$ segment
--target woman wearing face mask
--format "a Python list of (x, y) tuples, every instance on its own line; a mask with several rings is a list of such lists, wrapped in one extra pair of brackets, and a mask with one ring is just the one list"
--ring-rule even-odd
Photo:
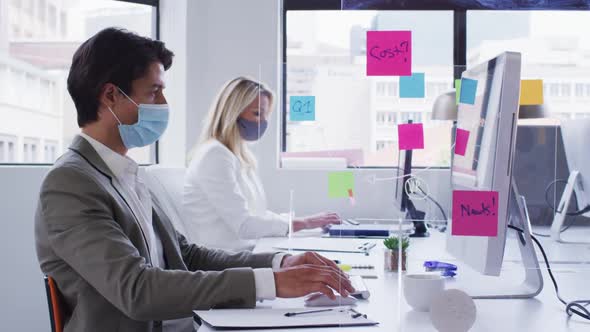
[[(225, 84), (216, 99), (205, 121), (200, 141), (191, 154), (192, 159), (188, 168), (185, 180), (183, 201), (184, 211), (184, 220), (189, 240), (208, 246), (226, 249), (251, 249), (255, 243), (251, 240), (269, 236), (286, 236), (289, 230), (288, 218), (268, 210), (262, 184), (256, 172), (257, 162), (248, 147), (248, 142), (254, 142), (262, 137), (267, 127), (273, 102), (273, 93), (262, 84), (246, 78), (240, 77)], [(322, 227), (340, 222), (339, 215), (332, 213), (293, 219), (293, 231)]]

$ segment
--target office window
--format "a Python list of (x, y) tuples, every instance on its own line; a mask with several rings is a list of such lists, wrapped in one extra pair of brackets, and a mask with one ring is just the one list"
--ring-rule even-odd
[(578, 83), (576, 83), (575, 86), (575, 97), (584, 97), (584, 84)]
[(394, 113), (390, 113), (389, 112), (387, 120), (388, 118), (388, 124), (393, 125), (395, 125), (397, 123), (396, 118), (396, 114)]
[(38, 149), (38, 145), (36, 144), (31, 144), (31, 158), (30, 162), (37, 162), (39, 159)]
[(50, 163), (57, 159), (58, 155), (57, 156), (58, 142), (56, 141), (46, 140), (44, 144), (44, 160), (46, 163)]
[(33, 0), (25, 0), (21, 2), (23, 3), (23, 9), (24, 13), (25, 13), (30, 16), (33, 16), (33, 7), (34, 5)]
[(49, 20), (49, 27), (54, 33), (56, 29), (57, 19), (57, 10), (55, 6), (56, 5), (51, 4), (48, 6), (48, 10), (49, 16), (48, 14)]
[[(364, 156), (364, 164), (353, 166), (368, 167), (398, 167), (397, 124), (410, 118), (416, 121), (423, 121), (422, 110), (430, 110), (435, 99), (443, 89), (439, 85), (451, 86), (453, 79), (453, 11), (443, 11), (299, 10), (293, 11), (288, 10), (286, 14), (285, 69), (285, 97), (284, 113), (285, 129), (282, 133), (282, 152), (325, 152), (327, 157), (340, 150), (355, 150)], [(425, 73), (426, 85), (432, 87), (426, 98), (399, 98), (399, 77), (366, 76), (366, 32), (372, 30), (411, 30), (413, 46), (412, 71)], [(425, 126), (425, 149), (414, 153), (414, 166), (449, 166), (452, 122), (427, 122)], [(301, 90), (316, 97), (315, 120), (306, 122), (290, 121), (288, 104), (290, 96), (298, 95)], [(303, 68), (315, 75), (305, 76), (298, 73)]]
[(561, 83), (561, 96), (564, 97), (570, 97), (571, 95), (571, 84), (567, 83), (563, 83), (562, 85)]
[[(67, 90), (66, 81), (72, 56), (81, 43), (104, 28), (114, 26), (126, 28), (144, 36), (155, 37), (153, 7), (124, 1), (106, 0), (79, 1), (27, 0), (10, 2), (10, 6), (3, 6), (4, 16), (9, 18), (12, 29), (0, 29), (0, 41), (7, 41), (8, 47), (4, 48), (0, 44), (0, 113), (8, 115), (2, 118), (0, 128), (3, 134), (16, 137), (13, 141), (4, 145), (4, 156), (1, 162), (20, 163), (53, 163), (69, 146), (73, 138), (79, 131), (76, 120), (77, 116), (75, 107)], [(132, 149), (128, 155), (140, 163), (145, 164), (155, 162), (155, 147), (151, 146), (140, 149)]]
[(376, 150), (379, 151), (389, 148), (394, 144), (394, 141), (390, 140), (381, 140), (376, 142)]
[(67, 20), (68, 16), (67, 16), (66, 12), (61, 12), (60, 15), (60, 32), (62, 36), (62, 37), (66, 37), (67, 33)]
[[(542, 79), (544, 83), (544, 93), (545, 109), (549, 117), (565, 119), (570, 118), (575, 114), (590, 113), (590, 108), (587, 107), (587, 99), (590, 95), (589, 83), (579, 82), (580, 78), (590, 77), (590, 65), (587, 60), (587, 32), (590, 28), (590, 11), (521, 11), (467, 11), (467, 53), (468, 65), (479, 63), (506, 50), (522, 52), (522, 79)], [(500, 21), (502, 24), (493, 24)]]
[(377, 124), (382, 126), (383, 125), (385, 124), (386, 113), (384, 112), (378, 112), (377, 115)]
[(387, 87), (387, 83), (383, 82), (379, 82), (378, 84), (377, 82), (376, 93), (378, 97), (381, 97), (386, 96), (388, 90)]
[(421, 123), (422, 121), (422, 114), (421, 112), (417, 112), (415, 113), (414, 114), (414, 122)]
[(40, 154), (40, 139), (36, 138), (27, 137), (23, 139), (22, 152), (22, 159), (24, 163), (37, 163), (42, 162)]
[(15, 162), (17, 161), (16, 156), (16, 152), (15, 148), (16, 144), (14, 141), (9, 141), (8, 144), (8, 151), (7, 149), (8, 156), (6, 161), (9, 162)]
[(23, 162), (28, 163), (32, 162), (31, 154), (30, 153), (31, 151), (30, 146), (28, 143), (24, 143), (22, 153), (23, 155), (22, 160), (23, 158)]
[(6, 103), (8, 102), (9, 94), (8, 95), (9, 78), (8, 68), (7, 66), (0, 63), (0, 104), (2, 103)]
[(399, 90), (398, 92), (399, 86), (398, 88), (398, 83), (392, 82), (391, 81), (388, 85), (389, 87), (388, 91), (388, 95), (392, 97), (397, 97)]
[(39, 0), (38, 2), (37, 13), (40, 25), (43, 26), (44, 26), (46, 19), (46, 15), (47, 5), (46, 0)]
[(426, 86), (426, 90), (425, 92), (428, 97), (431, 97), (437, 95), (437, 92), (435, 86), (437, 85), (433, 82), (428, 82)]

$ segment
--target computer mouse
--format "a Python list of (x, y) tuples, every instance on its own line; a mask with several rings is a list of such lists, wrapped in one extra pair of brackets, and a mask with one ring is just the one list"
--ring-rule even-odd
[(345, 297), (338, 295), (337, 294), (334, 300), (331, 299), (327, 296), (321, 293), (315, 293), (308, 296), (305, 300), (305, 306), (312, 307), (335, 306), (347, 306), (356, 304), (357, 299), (351, 296)]

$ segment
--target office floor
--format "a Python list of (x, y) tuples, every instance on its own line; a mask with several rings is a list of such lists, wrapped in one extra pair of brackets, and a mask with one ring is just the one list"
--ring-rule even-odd
[[(376, 268), (372, 270), (353, 270), (352, 274), (376, 275), (378, 279), (364, 279), (371, 294), (370, 300), (358, 302), (356, 309), (368, 315), (371, 319), (379, 321), (379, 325), (374, 327), (354, 328), (354, 331), (389, 331), (430, 332), (435, 330), (430, 321), (428, 313), (418, 312), (411, 309), (404, 299), (401, 289), (401, 275), (383, 271), (383, 249), (379, 244), (369, 255), (342, 253), (323, 253), (329, 257), (350, 264), (372, 264)], [(557, 300), (553, 287), (542, 264), (545, 285), (543, 290), (536, 298), (521, 300), (476, 300), (477, 318), (472, 331), (482, 332), (493, 331), (589, 331), (590, 323), (577, 318), (568, 318), (563, 309), (563, 305)], [(455, 288), (482, 294), (488, 293), (492, 294), (498, 285), (509, 283), (519, 283), (523, 280), (524, 272), (515, 253), (516, 245), (511, 243), (516, 239), (509, 237), (505, 261), (500, 278), (483, 276), (449, 256), (444, 249), (444, 235), (434, 232), (430, 238), (420, 239), (413, 239), (410, 247), (408, 272), (423, 272), (422, 264), (425, 259), (436, 259), (449, 261), (459, 265), (459, 273), (457, 277), (446, 282), (446, 289)], [(590, 278), (590, 244), (561, 244), (551, 243), (549, 239), (543, 239), (544, 246), (551, 260), (555, 259), (553, 267), (563, 297), (570, 299), (590, 298), (590, 288), (585, 286)], [(265, 301), (260, 307), (291, 308), (303, 307), (303, 299), (279, 299), (274, 301)], [(590, 228), (574, 228), (565, 233), (575, 241), (590, 239)], [(255, 251), (273, 250), (272, 246), (285, 239), (271, 239), (260, 239)], [(207, 326), (202, 326), (201, 331), (211, 331)], [(368, 240), (380, 244), (381, 240)], [(534, 231), (544, 231), (537, 227)]]

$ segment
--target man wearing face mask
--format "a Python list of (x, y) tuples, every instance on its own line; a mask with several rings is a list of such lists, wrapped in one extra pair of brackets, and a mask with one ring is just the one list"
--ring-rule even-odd
[(75, 137), (69, 149), (55, 164), (42, 183), (35, 221), (36, 249), (42, 272), (54, 279), (62, 295), (65, 331), (196, 331), (191, 310), (230, 307), (253, 307), (257, 300), (301, 296), (313, 292), (322, 292), (333, 298), (335, 290), (346, 294), (353, 290), (346, 276), (329, 260), (314, 253), (291, 256), (278, 253), (224, 252), (190, 244), (183, 235), (175, 231), (169, 218), (159, 207), (144, 184), (137, 164), (126, 155), (129, 149), (147, 146), (158, 140), (168, 126), (169, 110), (163, 91), (165, 87), (164, 73), (172, 64), (173, 54), (161, 43), (120, 29), (110, 28), (102, 31), (82, 44), (74, 55), (68, 79), (68, 89), (76, 107), (81, 134)]
[[(274, 97), (270, 89), (261, 83), (245, 77), (239, 77), (226, 83), (214, 101), (204, 123), (200, 140), (191, 153), (191, 160), (185, 179), (183, 202), (183, 221), (189, 240), (211, 247), (236, 250), (251, 249), (258, 238), (273, 236), (287, 236), (289, 229), (289, 218), (267, 209), (266, 199), (263, 187), (257, 173), (257, 161), (251, 152), (248, 145), (262, 138), (267, 128)], [(334, 213), (322, 213), (311, 216), (293, 218), (291, 229), (296, 232), (303, 229), (324, 228), (331, 224), (341, 223), (339, 216)]]

